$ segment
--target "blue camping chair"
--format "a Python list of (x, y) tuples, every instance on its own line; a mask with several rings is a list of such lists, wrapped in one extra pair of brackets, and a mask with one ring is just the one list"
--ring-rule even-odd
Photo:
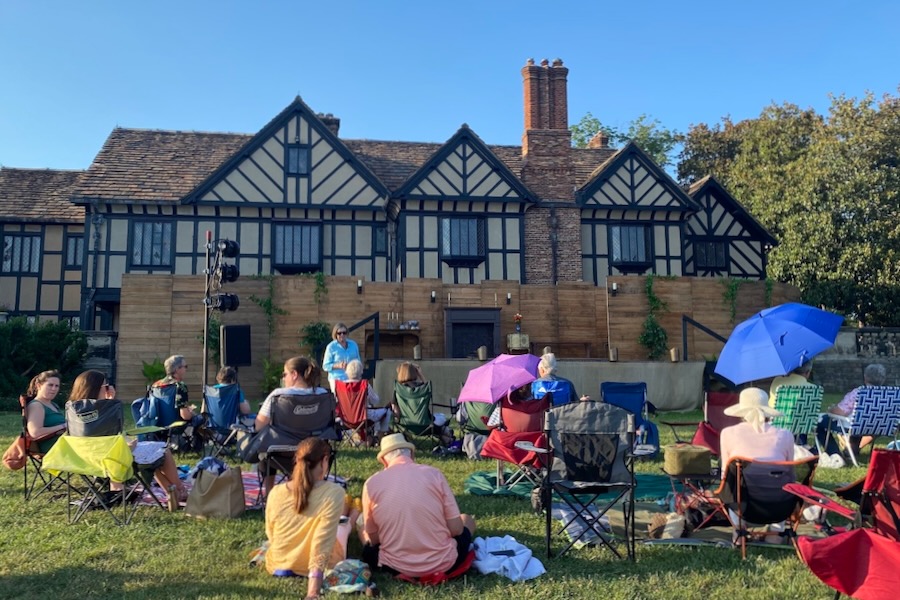
[(189, 423), (181, 419), (179, 410), (175, 406), (176, 385), (172, 384), (161, 386), (148, 386), (146, 395), (133, 401), (131, 405), (131, 409), (140, 441), (166, 441), (170, 448), (174, 450), (180, 450), (180, 439)]
[(242, 395), (242, 391), (237, 383), (206, 386), (204, 390), (206, 425), (213, 434), (209, 441), (212, 448), (211, 456), (218, 456), (232, 444), (238, 431), (245, 428), (240, 423), (240, 406)]
[(602, 382), (600, 386), (600, 396), (602, 401), (622, 408), (635, 415), (636, 438), (635, 440), (636, 446), (643, 446), (641, 455), (655, 457), (659, 450), (659, 435), (657, 426), (649, 419), (649, 404), (647, 400), (647, 386), (645, 382)]
[(541, 399), (549, 391), (552, 395), (552, 400), (553, 406), (559, 406), (570, 402), (574, 394), (572, 383), (567, 380), (551, 380), (547, 381), (541, 380), (535, 380), (532, 384), (532, 394), (535, 399)]

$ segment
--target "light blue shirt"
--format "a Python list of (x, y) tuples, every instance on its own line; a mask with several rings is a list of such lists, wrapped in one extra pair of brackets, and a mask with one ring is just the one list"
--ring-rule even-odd
[(338, 381), (347, 381), (347, 376), (344, 370), (334, 367), (337, 363), (348, 362), (354, 359), (361, 360), (358, 345), (351, 339), (346, 339), (347, 347), (345, 348), (336, 340), (329, 343), (325, 350), (323, 362), (323, 368), (328, 374), (329, 382)]

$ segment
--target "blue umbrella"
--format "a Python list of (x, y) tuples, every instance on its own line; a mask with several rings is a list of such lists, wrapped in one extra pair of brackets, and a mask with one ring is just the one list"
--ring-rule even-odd
[(839, 315), (798, 303), (787, 303), (761, 311), (735, 327), (720, 355), (716, 365), (715, 372), (736, 384), (787, 374), (833, 345), (843, 320)]

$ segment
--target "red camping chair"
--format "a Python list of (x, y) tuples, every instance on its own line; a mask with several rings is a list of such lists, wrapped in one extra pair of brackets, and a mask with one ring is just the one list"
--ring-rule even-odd
[(822, 539), (798, 538), (800, 556), (813, 573), (824, 583), (837, 591), (837, 598), (842, 593), (861, 600), (872, 600), (895, 597), (897, 585), (897, 573), (900, 569), (900, 491), (900, 452), (882, 449), (873, 449), (867, 474), (863, 482), (859, 514), (863, 527)]
[(476, 555), (474, 550), (470, 550), (468, 554), (458, 566), (448, 573), (438, 572), (418, 577), (413, 576), (400, 573), (395, 575), (395, 579), (424, 586), (435, 586), (463, 575), (470, 569)]
[(726, 408), (738, 403), (740, 394), (733, 392), (707, 392), (704, 399), (704, 421), (699, 423), (695, 422), (681, 422), (659, 421), (662, 424), (670, 426), (678, 442), (687, 441), (681, 439), (676, 428), (681, 427), (692, 427), (696, 428), (690, 443), (708, 448), (715, 456), (719, 456), (720, 452), (719, 445), (719, 439), (720, 433), (724, 428), (741, 422), (740, 418), (727, 416), (724, 412)]
[[(552, 393), (548, 392), (539, 400), (513, 401), (507, 396), (500, 401), (500, 426), (491, 430), (481, 452), (481, 457), (497, 459), (497, 487), (510, 487), (526, 479), (536, 486), (540, 484), (540, 475), (541, 463), (537, 453), (516, 446), (518, 442), (526, 442), (540, 448), (546, 446), (543, 442), (543, 414), (552, 404)], [(517, 467), (517, 471), (508, 481), (504, 481), (503, 470), (503, 463), (511, 463)]]
[(369, 438), (370, 432), (368, 427), (367, 414), (368, 383), (365, 379), (357, 382), (335, 381), (335, 393), (337, 404), (337, 414), (340, 424), (342, 439), (357, 447), (363, 447)]

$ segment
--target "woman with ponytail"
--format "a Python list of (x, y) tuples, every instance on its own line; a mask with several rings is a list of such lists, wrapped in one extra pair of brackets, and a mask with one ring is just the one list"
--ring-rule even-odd
[(318, 438), (307, 438), (299, 444), (295, 457), (295, 464), (291, 480), (274, 487), (268, 495), (265, 514), (267, 535), (269, 546), (266, 556), (266, 568), (272, 574), (278, 576), (308, 576), (307, 598), (318, 598), (321, 589), (323, 572), (345, 558), (347, 539), (359, 513), (353, 511), (346, 520), (342, 519), (345, 509), (345, 490), (337, 484), (326, 480), (331, 460), (331, 448), (327, 442)]

